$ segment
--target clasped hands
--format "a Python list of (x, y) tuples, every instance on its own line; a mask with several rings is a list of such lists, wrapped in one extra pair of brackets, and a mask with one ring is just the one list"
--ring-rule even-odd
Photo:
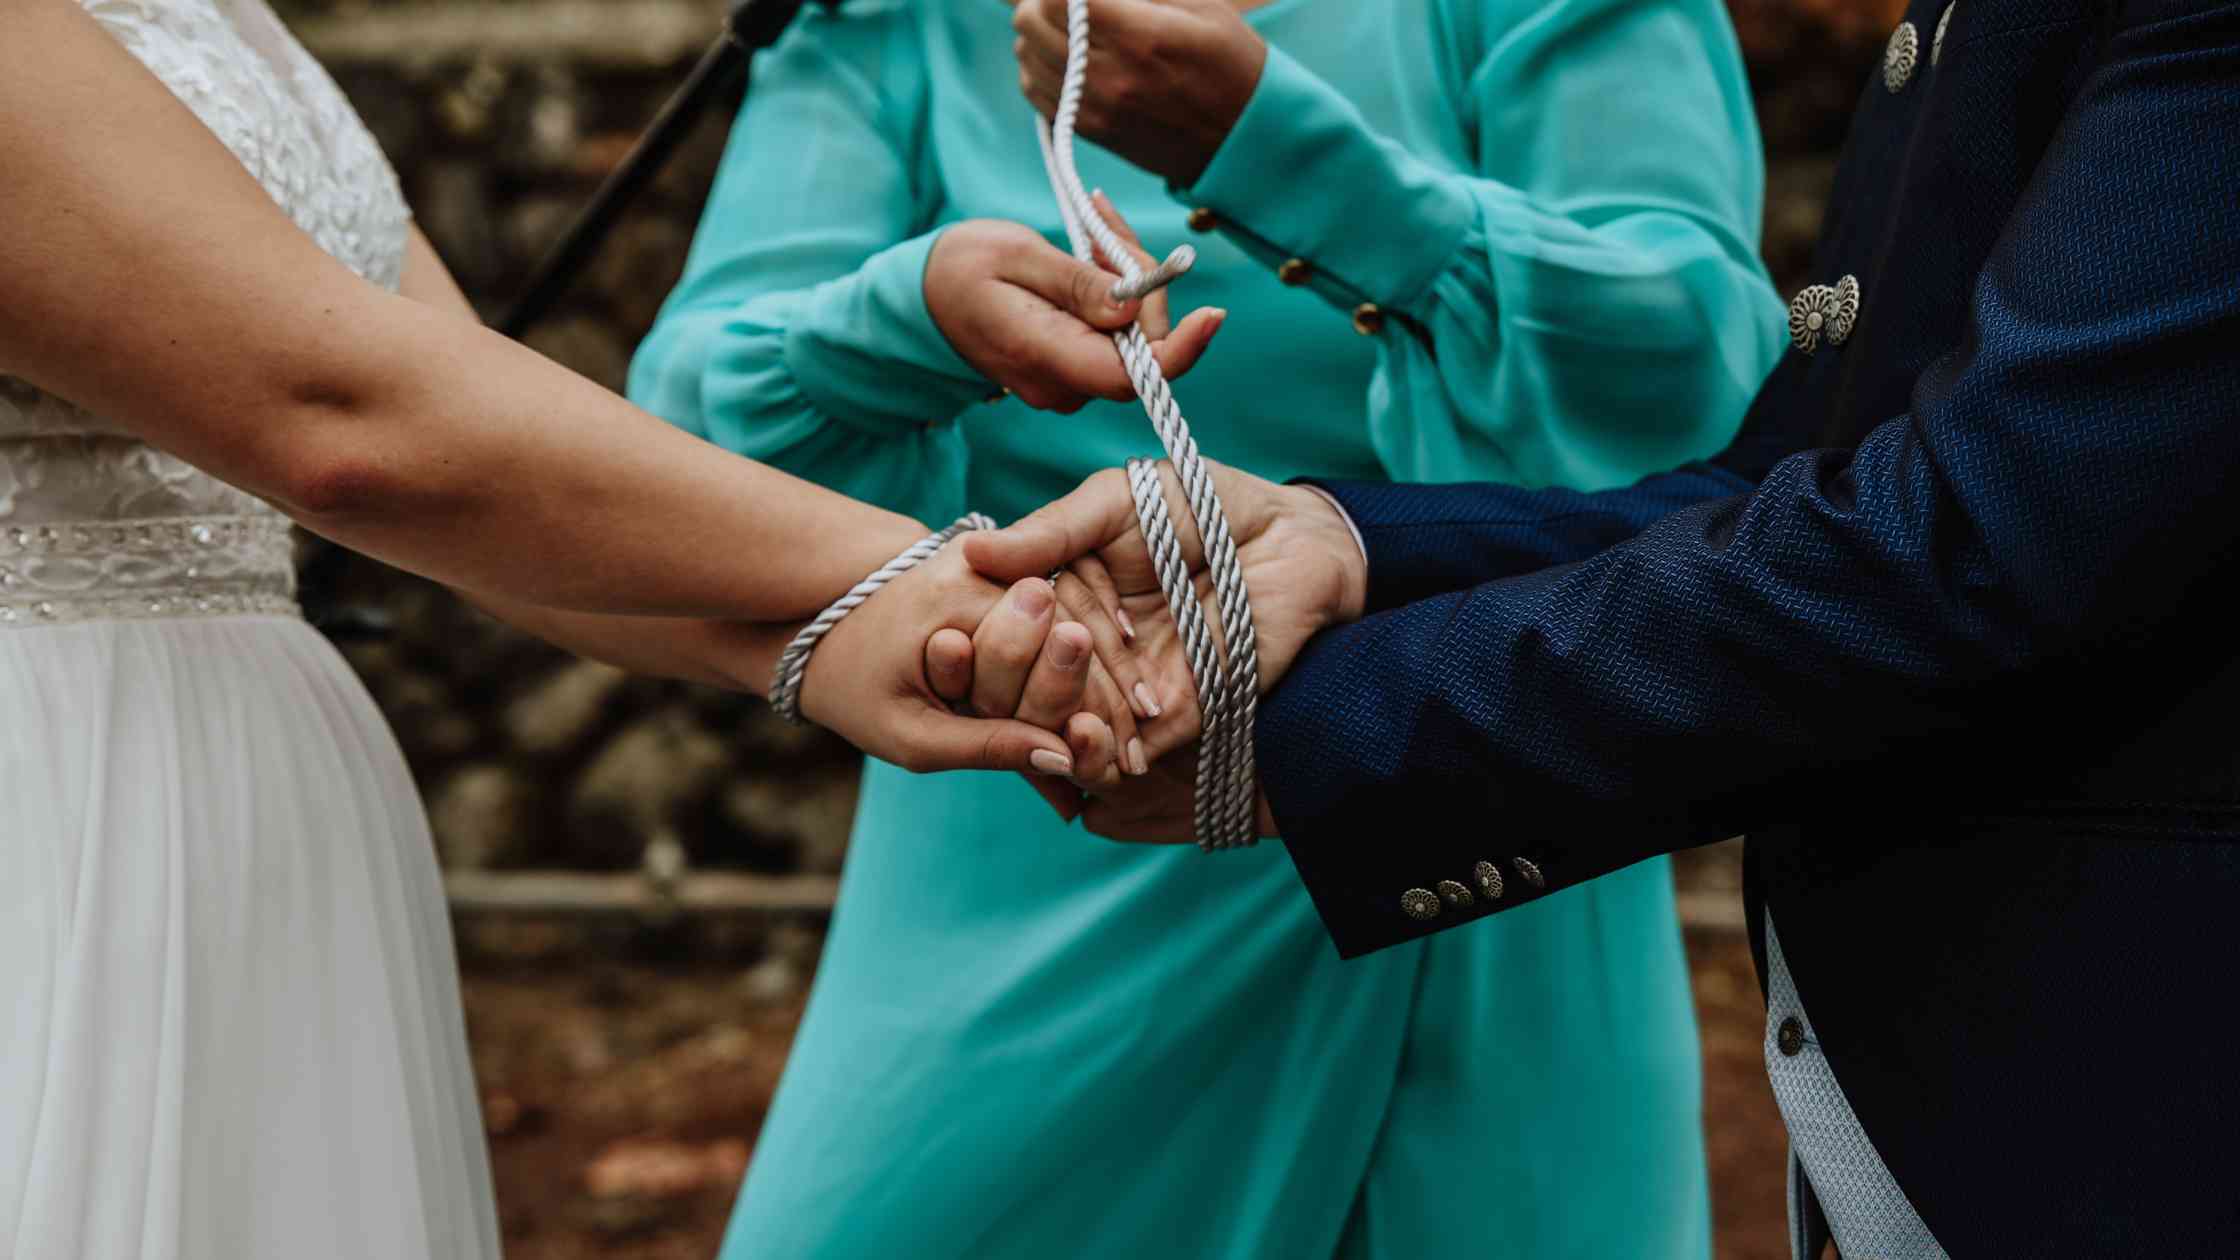
[[(1180, 639), (1139, 531), (1125, 474), (1111, 469), (1007, 530), (965, 536), (841, 623), (811, 663), (803, 711), (870, 751), (911, 769), (1021, 769), (1061, 816), (1115, 839), (1172, 842), (1191, 840), (1199, 702)], [(980, 219), (945, 228), (929, 256), (923, 283), (928, 313), (963, 361), (1030, 407), (1070, 413), (1092, 398), (1131, 399), (1134, 391), (1108, 335), (1139, 320), (1166, 377), (1182, 377), (1207, 349), (1226, 313), (1205, 308), (1171, 321), (1164, 290), (1137, 304), (1111, 301), (1112, 272), (1076, 260), (1024, 225)], [(1229, 0), (1100, 0), (1079, 133), (1176, 184), (1195, 181), (1246, 106), (1267, 53)], [(1366, 571), (1351, 529), (1323, 496), (1212, 465), (1254, 604), (1262, 691), (1278, 679), (1317, 629), (1360, 615)], [(1022, 94), (1046, 117), (1054, 109), (1065, 62), (1065, 0), (1011, 0)], [(1169, 508), (1201, 595), (1210, 590), (1194, 523), (1168, 471)], [(1096, 206), (1145, 266), (1152, 260), (1101, 192)], [(911, 626), (934, 626), (919, 662), (894, 659)], [(1262, 834), (1275, 830), (1263, 802)]]
[[(1110, 469), (1005, 530), (965, 535), (844, 620), (812, 661), (802, 700), (809, 716), (910, 770), (1020, 768), (1061, 817), (1113, 839), (1173, 843), (1193, 840), (1192, 807), (1200, 710), (1184, 649), (1139, 529), (1126, 476)], [(1283, 676), (1314, 632), (1359, 617), (1365, 597), (1366, 565), (1350, 528), (1331, 502), (1310, 488), (1279, 485), (1209, 461), (1253, 599), (1262, 693)], [(1171, 470), (1162, 465), (1172, 518), (1202, 601), (1210, 598), (1210, 583), (1195, 525)], [(915, 668), (862, 668), (863, 657), (893, 657), (905, 648), (923, 658)], [(1263, 802), (1261, 834), (1276, 834)]]

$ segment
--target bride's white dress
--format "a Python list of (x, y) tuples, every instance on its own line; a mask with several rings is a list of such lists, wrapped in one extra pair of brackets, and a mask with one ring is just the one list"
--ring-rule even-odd
[[(346, 663), (296, 613), (288, 523), (267, 505), (127, 436), (119, 425), (0, 377), (0, 1258), (7, 1260), (477, 1260), (499, 1254), (489, 1178), (459, 1006), (452, 945), (421, 804), (390, 733)], [(395, 286), (408, 220), (394, 176), (338, 91), (259, 0), (85, 0), (84, 7), (198, 114), (308, 234), (370, 281)]]

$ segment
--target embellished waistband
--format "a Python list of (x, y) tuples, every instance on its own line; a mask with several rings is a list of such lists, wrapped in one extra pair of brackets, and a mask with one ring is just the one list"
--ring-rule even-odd
[(0, 629), (81, 621), (263, 614), (298, 615), (290, 522), (275, 513), (257, 515), (70, 522), (0, 527)]

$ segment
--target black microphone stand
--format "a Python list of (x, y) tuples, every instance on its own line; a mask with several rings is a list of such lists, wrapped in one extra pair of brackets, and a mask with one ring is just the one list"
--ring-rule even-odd
[[(613, 172), (603, 181), (584, 210), (538, 264), (524, 290), (497, 326), (506, 336), (517, 339), (544, 317), (609, 235), (618, 219), (713, 103), (748, 84), (753, 56), (776, 41), (808, 0), (736, 0), (718, 36)], [(350, 553), (335, 544), (323, 543), (305, 561), (299, 581), (299, 599), (313, 625), (335, 640), (363, 640), (383, 638), (393, 629), (384, 610), (335, 604), (331, 594)], [(817, 0), (834, 9), (841, 0)]]
[[(508, 336), (517, 338), (542, 318), (600, 245), (631, 201), (665, 162), (711, 103), (735, 87), (745, 89), (753, 55), (776, 41), (803, 6), (806, 0), (737, 0), (717, 40), (705, 52), (680, 88), (664, 105), (648, 129), (599, 188), (584, 211), (538, 265), (522, 295), (497, 327)], [(837, 7), (838, 0), (819, 0), (828, 7)]]

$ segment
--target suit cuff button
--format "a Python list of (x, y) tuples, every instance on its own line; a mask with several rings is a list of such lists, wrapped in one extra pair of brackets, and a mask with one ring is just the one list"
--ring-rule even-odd
[(1505, 886), (1504, 878), (1498, 867), (1491, 861), (1478, 861), (1473, 868), (1472, 876), (1480, 892), (1490, 901), (1497, 900), (1502, 896)]
[(1440, 898), (1431, 890), (1420, 888), (1410, 888), (1400, 896), (1401, 909), (1409, 918), (1417, 920), (1429, 920), (1438, 916), (1441, 910)]

